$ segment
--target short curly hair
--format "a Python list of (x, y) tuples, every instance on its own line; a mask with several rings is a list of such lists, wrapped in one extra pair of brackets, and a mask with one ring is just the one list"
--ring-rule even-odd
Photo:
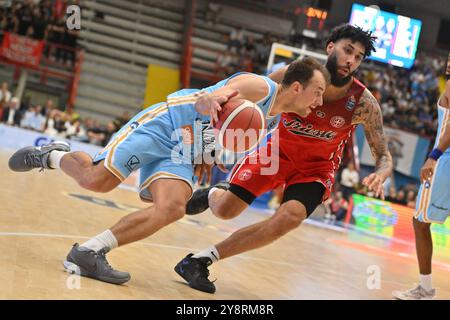
[(371, 31), (366, 31), (359, 27), (347, 23), (336, 27), (332, 30), (330, 35), (327, 40), (326, 45), (327, 45), (331, 42), (335, 42), (341, 39), (349, 39), (354, 42), (358, 42), (362, 44), (365, 48), (365, 52), (364, 57), (365, 58), (375, 51), (374, 43), (377, 37), (373, 36)]

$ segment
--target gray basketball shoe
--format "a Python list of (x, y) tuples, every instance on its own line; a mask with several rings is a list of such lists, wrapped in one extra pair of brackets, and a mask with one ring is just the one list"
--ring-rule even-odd
[(412, 289), (407, 290), (403, 291), (393, 291), (392, 294), (396, 299), (403, 300), (431, 300), (435, 298), (436, 296), (436, 290), (432, 289), (428, 291), (419, 285), (418, 286)]
[(9, 162), (9, 167), (12, 171), (21, 172), (29, 171), (35, 168), (48, 169), (52, 169), (49, 165), (48, 161), (50, 152), (57, 150), (59, 151), (70, 152), (70, 146), (66, 142), (60, 141), (56, 141), (48, 144), (43, 145), (40, 147), (25, 147), (17, 151), (10, 157)]
[(114, 284), (122, 284), (130, 280), (130, 273), (115, 270), (111, 267), (106, 258), (106, 254), (110, 249), (106, 247), (97, 252), (88, 248), (83, 247), (76, 243), (71, 250), (63, 264), (66, 271), (73, 274), (77, 274), (83, 276)]

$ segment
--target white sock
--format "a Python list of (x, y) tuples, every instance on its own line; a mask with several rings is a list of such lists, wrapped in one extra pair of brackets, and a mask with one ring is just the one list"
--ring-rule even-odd
[(210, 258), (212, 262), (217, 262), (220, 258), (220, 256), (215, 246), (212, 246), (192, 256), (193, 258), (197, 258), (206, 257)]
[(108, 229), (102, 233), (90, 239), (80, 246), (88, 248), (97, 252), (105, 247), (109, 247), (110, 251), (111, 250), (119, 246), (116, 238), (112, 232)]
[(211, 188), (208, 194), (208, 199), (210, 199), (210, 198), (215, 191), (219, 190), (219, 188), (214, 187), (212, 188)]
[(54, 169), (59, 169), (61, 160), (64, 155), (68, 154), (68, 152), (67, 152), (55, 150), (51, 152), (49, 156), (49, 166)]
[(432, 290), (432, 274), (424, 275), (420, 274), (420, 283), (421, 287), (428, 291)]

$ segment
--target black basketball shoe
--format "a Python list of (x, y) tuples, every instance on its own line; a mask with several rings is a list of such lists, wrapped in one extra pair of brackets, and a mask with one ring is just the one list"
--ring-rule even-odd
[(188, 283), (190, 287), (204, 292), (210, 293), (214, 293), (216, 290), (214, 283), (208, 279), (209, 273), (208, 266), (212, 264), (212, 260), (207, 257), (196, 258), (192, 258), (193, 254), (190, 253), (182, 260), (175, 266), (174, 270)]

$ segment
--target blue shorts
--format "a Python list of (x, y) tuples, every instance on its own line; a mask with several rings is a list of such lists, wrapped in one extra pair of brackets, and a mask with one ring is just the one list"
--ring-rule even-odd
[(420, 187), (417, 199), (416, 208), (416, 214), (415, 216), (419, 221), (429, 223), (444, 223), (447, 217), (450, 216), (450, 154), (446, 153), (438, 159), (433, 176), (429, 182), (423, 183)]
[(173, 155), (173, 150), (178, 145), (178, 141), (173, 138), (173, 126), (166, 103), (161, 103), (152, 106), (142, 111), (134, 117), (112, 137), (107, 146), (93, 158), (94, 164), (104, 160), (104, 167), (121, 181), (123, 181), (134, 171), (140, 169), (140, 196), (145, 201), (152, 201), (152, 197), (148, 189), (151, 183), (158, 179), (177, 179), (185, 181), (190, 187), (192, 193), (193, 177), (193, 164), (179, 161)]

